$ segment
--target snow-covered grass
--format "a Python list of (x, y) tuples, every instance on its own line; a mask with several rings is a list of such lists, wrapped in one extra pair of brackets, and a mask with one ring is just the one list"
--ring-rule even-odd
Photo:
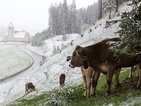
[[(73, 50), (75, 49), (76, 45), (85, 46), (96, 43), (104, 39), (119, 36), (114, 33), (120, 28), (118, 27), (119, 23), (120, 22), (113, 24), (107, 28), (103, 28), (105, 27), (106, 20), (107, 22), (107, 16), (100, 20), (94, 25), (90, 26), (87, 30), (83, 32), (83, 37), (80, 36), (82, 35), (75, 34), (67, 35), (67, 37), (66, 41), (62, 41), (62, 35), (60, 35), (51, 39), (46, 40), (42, 46), (38, 47), (34, 47), (30, 45), (27, 45), (27, 48), (42, 55), (46, 56), (46, 61), (42, 66), (35, 68), (37, 69), (32, 70), (32, 73), (28, 74), (26, 77), (22, 77), (6, 83), (0, 85), (1, 90), (0, 95), (0, 99), (1, 105), (5, 105), (5, 104), (17, 99), (17, 98), (25, 96), (25, 89), (24, 87), (26, 82), (29, 81), (33, 82), (33, 83), (36, 87), (36, 91), (28, 94), (27, 94), (25, 99), (32, 98), (36, 95), (39, 95), (51, 90), (57, 87), (59, 87), (59, 76), (61, 73), (65, 73), (66, 77), (65, 86), (69, 86), (76, 85), (82, 83), (82, 77), (81, 73), (80, 68), (70, 69), (68, 65), (69, 63), (66, 62), (66, 56), (71, 55)], [(127, 6), (125, 6), (120, 8), (119, 12), (121, 12), (124, 10), (131, 9)], [(116, 16), (111, 19), (115, 20), (113, 19), (120, 19), (120, 17), (116, 17)], [(91, 28), (93, 32), (89, 33), (89, 31)], [(71, 45), (72, 39), (73, 41), (73, 45)]]
[(31, 65), (33, 61), (31, 57), (28, 55), (22, 52), (15, 47), (19, 44), (21, 43), (9, 43), (3, 42), (5, 43), (0, 43), (0, 58), (1, 56), (0, 62), (1, 66), (0, 64), (0, 79), (2, 79), (9, 76), (14, 74), (26, 68)]

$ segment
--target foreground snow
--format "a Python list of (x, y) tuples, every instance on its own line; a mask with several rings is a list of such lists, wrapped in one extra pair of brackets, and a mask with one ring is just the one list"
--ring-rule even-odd
[[(51, 90), (56, 87), (59, 87), (59, 76), (62, 72), (66, 74), (66, 80), (65, 84), (66, 86), (75, 85), (82, 83), (81, 73), (80, 68), (70, 69), (68, 66), (69, 63), (66, 62), (66, 57), (72, 53), (76, 46), (77, 45), (85, 46), (96, 43), (104, 39), (119, 36), (114, 33), (115, 32), (119, 29), (118, 25), (120, 24), (118, 23), (114, 24), (107, 28), (108, 29), (104, 28), (105, 26), (105, 22), (109, 19), (106, 17), (98, 21), (94, 26), (90, 26), (87, 30), (83, 32), (83, 37), (80, 36), (82, 35), (75, 34), (67, 35), (67, 37), (66, 41), (62, 41), (62, 35), (60, 35), (51, 39), (49, 39), (45, 41), (43, 46), (36, 48), (38, 47), (32, 47), (31, 45), (27, 45), (27, 48), (32, 50), (33, 51), (45, 56), (46, 58), (45, 62), (42, 66), (38, 67), (31, 72), (28, 76), (19, 78), (7, 83), (1, 84), (0, 86), (1, 90), (0, 95), (0, 99), (1, 105), (3, 105), (25, 95), (25, 87), (24, 87), (26, 82), (33, 82), (33, 83), (36, 87), (36, 92), (33, 92), (25, 96), (28, 98), (32, 97), (32, 95), (38, 95)], [(120, 9), (120, 11), (126, 10), (130, 7), (125, 6), (125, 7)], [(115, 16), (113, 19), (118, 19), (120, 18)], [(89, 31), (91, 28), (93, 32), (89, 33)], [(72, 47), (71, 44), (72, 40), (74, 39)]]

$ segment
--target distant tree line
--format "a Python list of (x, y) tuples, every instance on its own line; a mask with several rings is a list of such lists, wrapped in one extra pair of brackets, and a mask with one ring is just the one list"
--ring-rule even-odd
[(46, 39), (53, 37), (57, 35), (63, 35), (63, 40), (67, 39), (66, 38), (66, 34), (76, 33), (80, 34), (85, 30), (91, 25), (95, 23), (96, 21), (100, 19), (108, 13), (110, 18), (111, 11), (113, 11), (117, 12), (118, 10), (119, 5), (120, 5), (124, 2), (129, 1), (127, 0), (98, 0), (98, 2), (94, 3), (86, 8), (84, 8), (76, 9), (76, 5), (75, 0), (72, 0), (72, 3), (68, 5), (67, 2), (67, 0), (63, 0), (65, 1), (62, 3), (61, 2), (58, 4), (51, 4), (51, 5), (48, 11), (49, 11), (48, 29), (43, 31), (44, 32), (38, 33), (33, 37), (32, 41), (32, 45), (37, 46), (38, 46), (43, 43), (40, 43)]

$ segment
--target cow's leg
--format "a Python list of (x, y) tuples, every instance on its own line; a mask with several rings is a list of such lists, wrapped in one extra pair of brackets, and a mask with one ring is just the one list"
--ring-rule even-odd
[(86, 75), (85, 77), (84, 73), (82, 73), (82, 77), (84, 86), (85, 91), (84, 92), (84, 96), (86, 96), (86, 87), (87, 89), (86, 84), (87, 86), (86, 81)]
[(112, 79), (114, 72), (113, 70), (108, 70), (107, 73), (106, 78), (108, 86), (106, 92), (106, 96), (109, 96), (111, 93), (111, 87)]
[[(91, 75), (86, 75), (86, 95), (88, 99), (90, 96), (91, 84)], [(88, 69), (87, 71), (89, 71)]]
[(139, 63), (137, 67), (138, 74), (139, 78), (138, 76), (138, 81), (137, 88), (140, 88), (141, 84), (141, 63)]
[(129, 78), (133, 77), (132, 76), (132, 73), (134, 69), (134, 66), (132, 66), (129, 74)]
[(139, 72), (140, 68), (138, 64), (134, 70), (137, 78), (139, 78)]
[(25, 86), (25, 92), (29, 91), (28, 90), (28, 86), (26, 84)]
[(85, 71), (87, 71), (83, 69), (85, 68), (81, 67), (82, 77), (84, 86), (84, 90), (85, 90), (83, 95), (86, 96), (86, 80)]
[(116, 70), (115, 71), (115, 87), (119, 87), (120, 86), (119, 79), (119, 75), (121, 68), (120, 68)]
[(91, 96), (95, 96), (95, 93), (97, 84), (100, 74), (100, 72), (96, 71), (95, 71), (93, 76), (92, 79), (92, 83)]

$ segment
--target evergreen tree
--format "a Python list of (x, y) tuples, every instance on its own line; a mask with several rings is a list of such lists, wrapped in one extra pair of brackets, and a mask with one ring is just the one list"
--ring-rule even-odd
[(115, 0), (115, 6), (116, 4), (115, 11), (116, 13), (118, 10), (119, 5), (118, 0)]
[(106, 8), (109, 13), (109, 19), (111, 19), (111, 13), (114, 8), (116, 8), (115, 1), (116, 0), (108, 0), (108, 4)]
[(64, 22), (63, 17), (64, 17), (63, 12), (63, 5), (64, 4), (60, 3), (57, 9), (58, 11), (58, 16), (57, 14), (58, 19), (57, 22), (58, 20), (57, 31), (57, 35), (63, 35), (63, 29), (64, 27), (63, 24), (64, 26), (63, 22), (64, 24), (63, 20)]
[(49, 23), (48, 21), (50, 29), (52, 36), (52, 37), (56, 35), (57, 27), (58, 23), (57, 22), (58, 15), (57, 17), (58, 10), (57, 12), (57, 6), (55, 5), (51, 5), (51, 7), (49, 9)]
[(63, 40), (66, 40), (66, 35), (68, 31), (67, 29), (69, 29), (68, 26), (68, 9), (67, 2), (68, 1), (64, 0), (63, 7), (63, 16), (64, 14), (63, 19), (63, 23), (64, 21), (63, 26)]
[(102, 0), (99, 0), (98, 3), (98, 9), (99, 7), (98, 12), (98, 19), (101, 19), (102, 17)]
[(70, 9), (71, 17), (71, 33), (76, 33), (76, 5), (75, 0), (72, 0), (71, 11)]
[(129, 5), (132, 5), (132, 10), (129, 12), (124, 12), (121, 17), (121, 22), (119, 26), (121, 28), (118, 32), (121, 38), (121, 42), (118, 42), (114, 48), (116, 50), (115, 54), (118, 55), (120, 53), (125, 53), (129, 55), (135, 55), (139, 53), (141, 53), (141, 0), (132, 0), (132, 3)]

